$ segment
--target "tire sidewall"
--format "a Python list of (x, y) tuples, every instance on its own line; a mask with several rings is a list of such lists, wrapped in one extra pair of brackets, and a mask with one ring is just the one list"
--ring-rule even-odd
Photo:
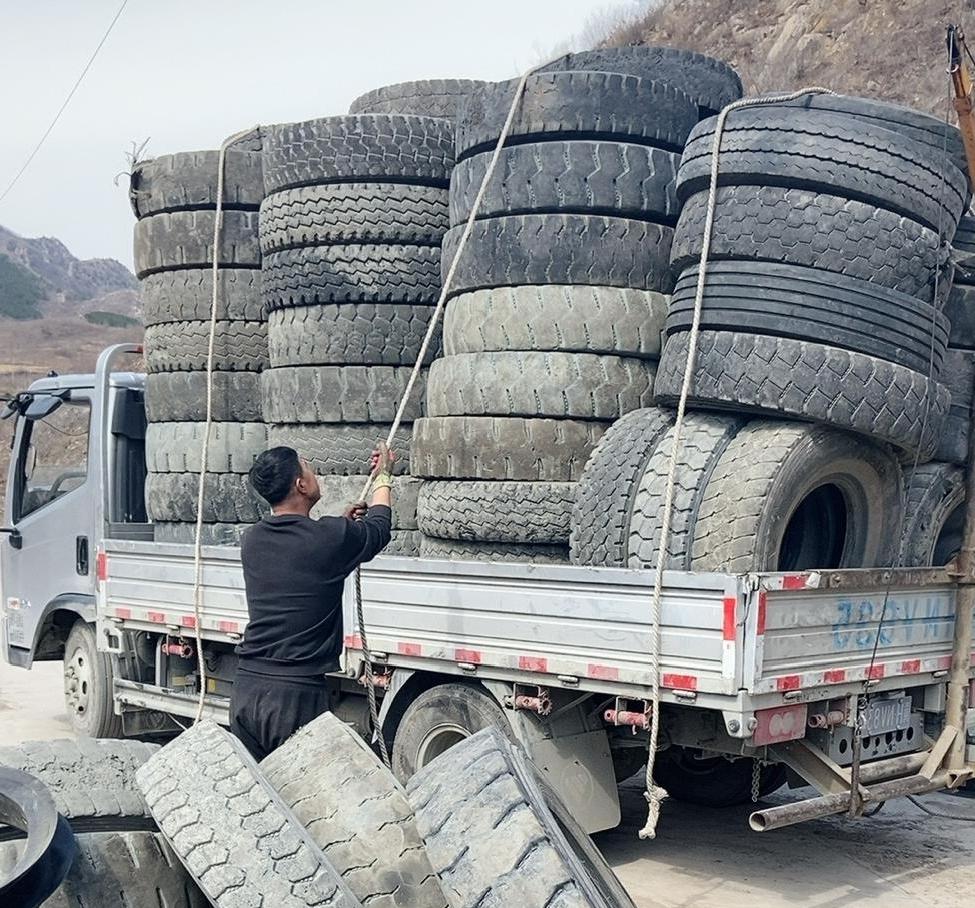
[(67, 716), (72, 729), (80, 735), (95, 738), (118, 737), (121, 733), (121, 719), (113, 713), (113, 675), (110, 659), (97, 651), (94, 627), (83, 620), (78, 620), (73, 626), (66, 641), (64, 659), (65, 672), (75, 657), (79, 655), (88, 663), (90, 689), (88, 696), (88, 703), (83, 717), (66, 703)]

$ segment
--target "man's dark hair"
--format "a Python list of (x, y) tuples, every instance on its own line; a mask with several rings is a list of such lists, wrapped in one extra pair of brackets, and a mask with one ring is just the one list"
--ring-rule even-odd
[(249, 472), (250, 482), (255, 491), (271, 505), (275, 506), (287, 498), (293, 489), (295, 480), (301, 475), (302, 469), (298, 453), (292, 447), (278, 446), (263, 452), (257, 456)]

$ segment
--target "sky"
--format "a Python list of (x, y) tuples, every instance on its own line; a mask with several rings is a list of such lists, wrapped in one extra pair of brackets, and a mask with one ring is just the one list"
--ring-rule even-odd
[[(421, 78), (509, 79), (546, 57), (606, 4), (595, 0), (351, 0), (131, 0), (59, 123), (15, 188), (0, 204), (0, 224), (24, 236), (56, 236), (79, 258), (112, 257), (132, 267), (132, 219), (124, 174), (114, 186), (116, 175), (128, 169), (125, 152), (149, 139), (144, 156), (219, 146), (224, 137), (250, 126), (344, 113), (353, 97), (379, 85)], [(0, 191), (6, 187), (48, 125), (121, 4), (121, 0), (0, 0), (0, 109), (4, 123), (0, 139)]]

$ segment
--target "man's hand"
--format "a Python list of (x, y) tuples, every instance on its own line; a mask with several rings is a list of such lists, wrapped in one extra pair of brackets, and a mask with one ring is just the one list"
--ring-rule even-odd
[(364, 517), (367, 511), (367, 505), (365, 501), (362, 501), (350, 504), (344, 512), (344, 516), (348, 519), (354, 520), (358, 520)]
[(370, 457), (370, 476), (374, 479), (382, 473), (390, 474), (392, 470), (395, 459), (395, 455), (393, 451), (389, 449), (385, 443), (380, 441)]

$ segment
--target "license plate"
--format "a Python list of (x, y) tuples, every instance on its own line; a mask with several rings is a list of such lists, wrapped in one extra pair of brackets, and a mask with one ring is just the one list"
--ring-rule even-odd
[(893, 699), (871, 700), (864, 711), (864, 736), (872, 736), (907, 729), (911, 723), (911, 711), (912, 701), (910, 697), (902, 697)]

